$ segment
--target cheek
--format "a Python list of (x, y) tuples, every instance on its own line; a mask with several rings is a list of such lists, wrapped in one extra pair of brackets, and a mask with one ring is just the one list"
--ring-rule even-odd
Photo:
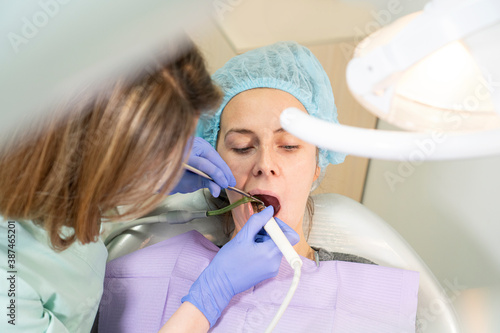
[(229, 190), (226, 190), (226, 192), (228, 199), (231, 204), (235, 202), (240, 199), (241, 199), (241, 195), (238, 194), (233, 191)]
[(237, 183), (244, 184), (247, 180), (250, 175), (250, 167), (251, 166), (240, 163), (238, 164), (234, 164), (233, 166), (229, 166), (233, 172), (234, 177), (235, 176)]
[(308, 151), (308, 152), (299, 157), (295, 157), (291, 162), (286, 164), (288, 164), (287, 168), (295, 180), (295, 182), (307, 187), (307, 183), (308, 184), (312, 185), (314, 178), (316, 170), (316, 157), (315, 152)]
[(221, 156), (227, 164), (231, 170), (236, 180), (236, 187), (243, 187), (247, 180), (250, 174), (251, 166), (248, 160), (244, 158), (233, 157), (229, 158), (224, 154), (222, 152)]
[(302, 155), (300, 158), (295, 158), (293, 163), (288, 163), (287, 172), (283, 194), (283, 198), (285, 201), (282, 207), (282, 216), (284, 221), (286, 220), (294, 229), (302, 219), (313, 182), (316, 168), (315, 152)]
[[(236, 180), (236, 187), (240, 189), (241, 180), (241, 176), (237, 174), (238, 173), (234, 171), (237, 170), (237, 169), (232, 161), (227, 160), (223, 154), (221, 154), (221, 156), (226, 163), (227, 163), (233, 174)], [(233, 191), (227, 190), (226, 192), (230, 203), (234, 203), (235, 202), (241, 198), (241, 196)]]

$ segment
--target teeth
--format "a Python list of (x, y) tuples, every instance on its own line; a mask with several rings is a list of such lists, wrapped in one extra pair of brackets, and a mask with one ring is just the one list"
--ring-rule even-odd
[(279, 211), (281, 207), (281, 206), (277, 198), (273, 196), (260, 194), (255, 194), (254, 196), (259, 199), (263, 201), (264, 203), (259, 211), (260, 211), (266, 207), (264, 206), (273, 206), (274, 210), (274, 216), (276, 216)]
[(252, 207), (255, 213), (261, 212), (265, 207), (264, 205), (260, 204), (261, 203), (252, 202)]

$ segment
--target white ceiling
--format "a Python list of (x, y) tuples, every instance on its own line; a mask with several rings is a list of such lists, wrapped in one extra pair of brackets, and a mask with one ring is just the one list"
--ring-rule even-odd
[(215, 0), (212, 5), (218, 25), (229, 42), (237, 53), (283, 40), (294, 40), (302, 44), (309, 45), (334, 41), (359, 40), (383, 25), (387, 24), (404, 15), (422, 9), (429, 0), (280, 0)]

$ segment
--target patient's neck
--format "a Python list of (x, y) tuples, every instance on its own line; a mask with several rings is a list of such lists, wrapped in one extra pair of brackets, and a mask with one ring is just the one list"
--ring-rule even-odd
[[(304, 233), (302, 229), (302, 227), (301, 226), (299, 230), (294, 230), (299, 234), (300, 238), (300, 241), (295, 245), (294, 246), (295, 251), (300, 255), (311, 260), (315, 260), (314, 255), (314, 251), (307, 242), (305, 238)], [(299, 225), (302, 226), (302, 224)]]

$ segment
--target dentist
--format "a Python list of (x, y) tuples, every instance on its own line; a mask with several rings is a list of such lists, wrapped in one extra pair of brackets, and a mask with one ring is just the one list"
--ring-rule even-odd
[[(30, 130), (16, 133), (0, 149), (0, 294), (0, 304), (4, 312), (0, 324), (0, 332), (90, 332), (102, 294), (107, 251), (100, 237), (101, 221), (118, 221), (136, 219), (150, 211), (170, 193), (187, 193), (207, 186), (215, 197), (221, 189), (236, 183), (227, 165), (210, 145), (201, 139), (191, 139), (200, 115), (217, 107), (221, 99), (220, 93), (213, 83), (198, 50), (190, 43), (168, 61), (158, 61), (152, 68), (117, 80), (96, 96), (77, 96), (58, 107), (66, 112), (55, 112), (31, 125)], [(281, 255), (271, 240), (257, 244), (254, 238), (272, 213), (265, 211), (251, 219), (245, 238), (228, 243), (229, 247), (221, 253), (199, 283), (199, 289), (205, 297), (212, 297), (222, 308), (231, 296), (229, 292), (249, 287), (277, 273)], [(203, 300), (194, 295), (178, 314), (181, 321), (171, 321), (176, 331), (190, 331), (188, 318), (202, 318), (201, 323), (208, 327)], [(183, 174), (182, 162), (186, 162), (210, 175), (216, 182), (209, 182), (191, 174)], [(231, 263), (239, 263), (239, 274), (227, 274), (228, 280), (218, 285), (219, 272), (226, 272)]]

